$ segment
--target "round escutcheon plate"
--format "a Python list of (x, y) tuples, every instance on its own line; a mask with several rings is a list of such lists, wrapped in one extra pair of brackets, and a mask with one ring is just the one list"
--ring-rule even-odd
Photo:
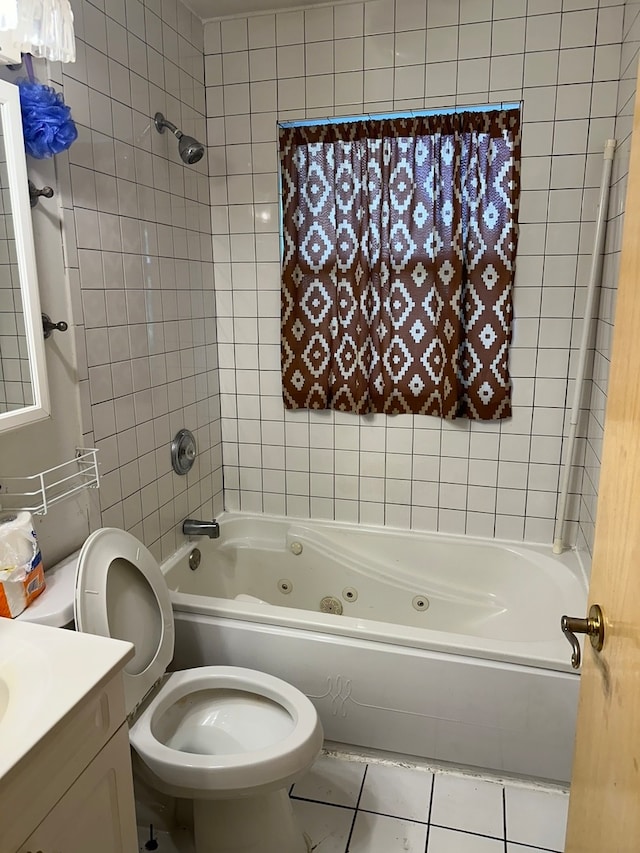
[(186, 475), (192, 467), (195, 461), (197, 453), (195, 438), (191, 431), (187, 429), (181, 429), (174, 438), (171, 444), (171, 459), (173, 468), (176, 473), (180, 475)]

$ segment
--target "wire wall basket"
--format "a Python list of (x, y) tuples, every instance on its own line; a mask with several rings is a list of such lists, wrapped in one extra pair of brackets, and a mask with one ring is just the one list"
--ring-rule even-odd
[(51, 507), (86, 489), (99, 489), (99, 475), (96, 448), (78, 448), (73, 459), (34, 475), (22, 477), (5, 477), (0, 475), (0, 506), (5, 510), (27, 511), (35, 515), (45, 515)]

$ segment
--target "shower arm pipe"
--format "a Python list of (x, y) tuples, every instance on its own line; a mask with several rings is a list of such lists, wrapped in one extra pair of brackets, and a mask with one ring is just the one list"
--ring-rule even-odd
[(612, 166), (617, 141), (609, 138), (605, 145), (596, 227), (581, 339), (569, 429), (566, 446), (565, 460), (562, 470), (559, 499), (554, 532), (553, 554), (561, 554), (565, 549), (564, 534), (572, 466), (575, 449), (575, 444), (583, 394), (587, 360), (601, 276)]
[(154, 122), (158, 131), (162, 133), (165, 128), (175, 135), (178, 139), (183, 136), (183, 132), (173, 123), (159, 113), (158, 112), (154, 118)]

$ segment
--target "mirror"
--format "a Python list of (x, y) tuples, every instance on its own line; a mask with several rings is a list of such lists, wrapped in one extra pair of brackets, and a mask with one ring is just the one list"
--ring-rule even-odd
[(0, 433), (49, 416), (49, 402), (44, 345), (25, 157), (18, 87), (0, 79)]

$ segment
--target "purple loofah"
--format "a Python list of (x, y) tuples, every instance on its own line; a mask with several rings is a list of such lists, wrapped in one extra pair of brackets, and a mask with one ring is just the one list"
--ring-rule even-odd
[(36, 159), (48, 158), (65, 150), (74, 142), (78, 135), (77, 128), (71, 116), (71, 110), (65, 103), (62, 95), (51, 88), (27, 79), (18, 81), (25, 146), (26, 152)]

